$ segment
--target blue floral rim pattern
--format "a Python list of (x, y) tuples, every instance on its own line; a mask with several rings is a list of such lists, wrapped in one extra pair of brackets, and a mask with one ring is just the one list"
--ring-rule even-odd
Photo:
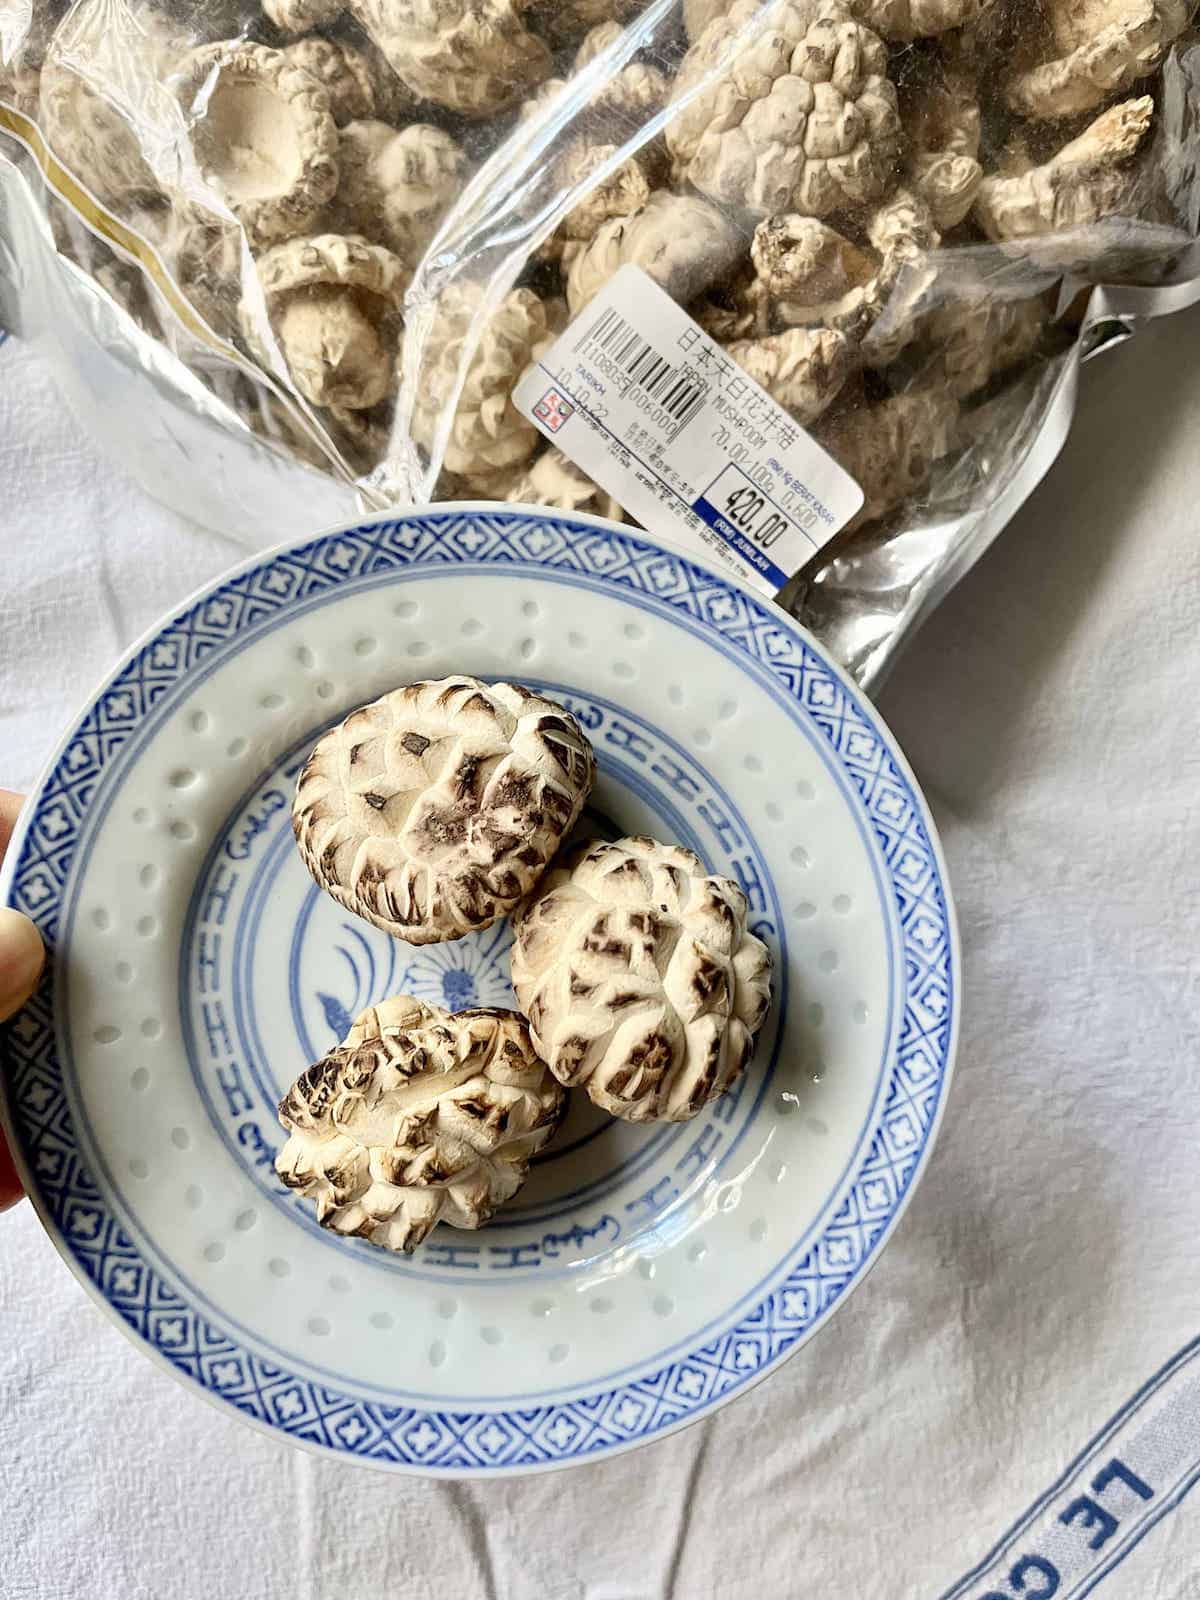
[(0, 1038), (6, 1118), (44, 1223), (81, 1278), (149, 1351), (254, 1422), (297, 1441), (380, 1466), (457, 1476), (554, 1467), (619, 1451), (697, 1419), (762, 1376), (800, 1346), (872, 1264), (907, 1200), (936, 1130), (952, 1065), (958, 1010), (957, 939), (940, 854), (922, 803), (877, 720), (848, 681), (782, 613), (701, 566), (599, 523), (512, 511), (442, 509), (329, 534), (254, 561), (160, 627), (120, 668), (84, 714), (45, 778), (5, 872), (8, 902), (33, 917), (53, 951), (84, 819), (153, 705), (229, 642), (288, 608), (315, 602), (382, 570), (491, 565), (616, 586), (711, 633), (821, 733), (857, 792), (892, 895), (904, 948), (903, 1022), (864, 1154), (836, 1213), (772, 1290), (731, 1328), (642, 1378), (520, 1411), (429, 1409), (362, 1400), (265, 1360), (199, 1314), (135, 1244), (82, 1161), (57, 1057), (52, 977)]

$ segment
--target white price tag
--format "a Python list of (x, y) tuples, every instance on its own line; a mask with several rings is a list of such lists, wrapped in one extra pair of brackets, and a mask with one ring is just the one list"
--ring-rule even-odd
[(641, 269), (627, 265), (616, 274), (516, 386), (514, 404), (537, 428), (648, 530), (685, 549), (697, 547), (761, 591), (773, 594), (860, 509), (864, 495), (854, 480), (681, 309)]

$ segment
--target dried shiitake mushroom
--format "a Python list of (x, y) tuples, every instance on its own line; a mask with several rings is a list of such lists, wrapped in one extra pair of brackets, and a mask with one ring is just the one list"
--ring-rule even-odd
[(844, 335), (830, 328), (795, 329), (754, 339), (736, 340), (726, 346), (729, 354), (747, 374), (802, 425), (808, 426), (830, 406), (855, 366), (852, 344)]
[(599, 487), (583, 470), (553, 446), (547, 446), (532, 464), (499, 474), (494, 478), (478, 484), (476, 489), (490, 498), (517, 504), (541, 505), (569, 512), (582, 512), (620, 521), (625, 520), (625, 512), (615, 499)]
[(851, 406), (818, 420), (814, 435), (863, 490), (865, 504), (847, 526), (850, 530), (882, 517), (929, 486), (937, 463), (954, 450), (961, 402), (944, 383), (932, 382), (869, 404)]
[(310, 228), (337, 188), (337, 130), (326, 91), (312, 75), (281, 52), (259, 44), (235, 41), (198, 48), (183, 61), (176, 91), (190, 127), (192, 145), (202, 173), (243, 226), (252, 245), (259, 247), (295, 237)]
[[(512, 290), (490, 314), (480, 291), (470, 284), (453, 284), (442, 294), (424, 355), (412, 419), (413, 437), (421, 447), (431, 450), (461, 378), (461, 383), (444, 451), (444, 468), (460, 476), (467, 486), (483, 485), (498, 472), (529, 461), (538, 446), (540, 434), (512, 403), (512, 391), (521, 374), (558, 333), (565, 317), (562, 305), (545, 301), (529, 287)], [(459, 370), (466, 348), (473, 347), (464, 376)]]
[(637, 837), (586, 846), (565, 866), (554, 871), (518, 919), (512, 962), (513, 983), (537, 1048), (560, 1083), (581, 1087), (606, 1111), (630, 1121), (688, 1120), (731, 1085), (746, 1065), (770, 1002), (770, 957), (765, 945), (748, 930), (746, 897), (733, 881), (707, 874), (698, 858), (683, 848)]
[(976, 61), (960, 39), (925, 58), (925, 71), (917, 72), (901, 92), (901, 112), (906, 138), (906, 181), (929, 207), (935, 224), (942, 231), (958, 226), (968, 215), (984, 173), (979, 160), (981, 136), (981, 106)]
[(414, 270), (442, 219), (463, 187), (467, 162), (464, 150), (450, 134), (435, 126), (415, 122), (398, 130), (377, 119), (350, 122), (341, 130), (338, 149), (340, 185), (323, 221), (330, 230), (360, 234), (387, 246)]
[[(258, 272), (269, 314), (297, 389), (315, 404), (363, 410), (376, 406), (390, 391), (403, 294), (409, 277), (403, 262), (391, 252), (364, 239), (327, 234), (290, 240), (264, 253), (258, 260)], [(253, 328), (247, 316), (247, 334), (253, 337)]]
[(140, 203), (159, 195), (160, 187), (143, 156), (135, 129), (120, 110), (113, 106), (101, 91), (67, 67), (49, 63), (40, 75), (40, 113), (43, 130), (55, 155), (102, 199), (119, 208)]
[(552, 59), (546, 42), (526, 26), (526, 0), (353, 0), (350, 10), (377, 45), (393, 69), (415, 96), (471, 119), (488, 118), (513, 106), (550, 74)]
[(1022, 66), (1007, 82), (1007, 98), (1012, 108), (1023, 116), (1055, 121), (1094, 111), (1114, 97), (1131, 88), (1157, 70), (1169, 45), (1184, 30), (1195, 7), (1192, 0), (1043, 0), (1042, 10), (1048, 21), (1049, 38), (1040, 57)]
[[(735, 333), (775, 333), (787, 328), (822, 328), (838, 332), (857, 345), (868, 339), (904, 279), (923, 278), (927, 255), (941, 239), (926, 203), (908, 190), (899, 190), (867, 217), (862, 243), (855, 243), (819, 219), (793, 214), (766, 219), (756, 228), (751, 247), (752, 276), (743, 273), (728, 300), (727, 324)], [(893, 337), (887, 356), (891, 360), (900, 341)]]
[[(854, 20), (839, 0), (784, 0), (763, 10), (757, 0), (738, 0), (728, 13), (711, 22), (684, 58), (673, 88), (680, 108), (665, 132), (680, 178), (725, 207), (759, 217), (793, 211), (820, 217), (848, 209), (859, 209), (883, 197), (896, 182), (902, 137), (895, 88), (888, 76), (888, 51), (877, 34)], [(737, 37), (747, 35), (735, 52)]]
[(302, 857), (316, 881), (347, 909), (412, 944), (440, 942), (489, 925), (511, 912), (538, 880), (574, 824), (595, 778), (593, 749), (572, 716), (559, 705), (518, 686), (456, 676), (400, 688), (353, 713), (319, 740), (301, 774), (293, 808), (294, 830)]
[(309, 73), (325, 89), (335, 121), (340, 127), (351, 121), (368, 118), (375, 114), (380, 97), (376, 71), (368, 54), (347, 41), (327, 38), (319, 34), (309, 34), (289, 43), (282, 52), (291, 62)]
[(323, 1227), (396, 1251), (412, 1252), (439, 1221), (465, 1229), (477, 1229), (522, 1186), (532, 1156), (553, 1135), (564, 1107), (563, 1092), (534, 1051), (525, 1020), (512, 1011), (476, 1009), (452, 1014), (401, 994), (358, 1017), (345, 1041), (300, 1075), (280, 1104), (279, 1117), (288, 1137), (275, 1162), (282, 1181), (314, 1201)]
[(996, 0), (846, 0), (853, 14), (887, 40), (904, 42), (927, 36), (938, 35), (976, 23)]
[(575, 315), (623, 265), (635, 265), (643, 270), (678, 303), (688, 303), (726, 275), (745, 249), (745, 235), (720, 207), (701, 197), (656, 190), (634, 213), (605, 221), (587, 242), (568, 242), (563, 251), (569, 309)]
[(1151, 97), (1145, 96), (1118, 104), (1101, 114), (1078, 136), (1062, 147), (1044, 164), (1009, 171), (1003, 175), (988, 175), (981, 184), (974, 209), (975, 218), (990, 238), (999, 241), (1027, 239), (1066, 228), (1090, 224), (1121, 213), (1133, 196), (1137, 174), (1132, 162), (1152, 123), (1154, 104)]

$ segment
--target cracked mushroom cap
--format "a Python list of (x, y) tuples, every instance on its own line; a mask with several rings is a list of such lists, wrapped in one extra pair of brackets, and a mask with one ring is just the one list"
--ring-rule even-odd
[(625, 520), (625, 511), (615, 499), (594, 482), (584, 471), (553, 446), (548, 446), (528, 468), (506, 475), (488, 488), (488, 492), (496, 498), (510, 503), (540, 505), (571, 512), (581, 512), (604, 517), (617, 522)]
[(467, 343), (476, 339), (445, 446), (444, 467), (470, 484), (483, 486), (498, 472), (529, 460), (541, 436), (512, 403), (512, 390), (525, 369), (554, 338), (562, 324), (561, 303), (544, 301), (531, 288), (512, 289), (479, 332), (474, 324), (483, 313), (483, 294), (477, 285), (451, 283), (439, 298), (436, 317), (426, 344), (412, 418), (412, 435), (421, 448), (432, 450), (441, 419), (458, 383), (458, 369)]
[(727, 274), (745, 250), (745, 236), (722, 208), (699, 196), (656, 190), (636, 212), (604, 222), (587, 243), (568, 242), (563, 252), (570, 312), (575, 316), (623, 265), (640, 266), (675, 302), (686, 305)]
[(573, 717), (559, 705), (516, 685), (457, 676), (403, 687), (356, 711), (318, 741), (301, 775), (293, 807), (293, 827), (302, 858), (317, 883), (348, 909), (386, 932), (415, 944), (444, 941), (490, 925), (510, 912), (539, 879), (580, 813), (596, 776), (592, 748)]
[(290, 240), (264, 253), (258, 260), (258, 273), (271, 318), (297, 389), (315, 404), (366, 410), (383, 400), (391, 388), (399, 313), (409, 276), (403, 263), (392, 253), (363, 239), (329, 234)]
[(336, 22), (345, 8), (344, 0), (262, 0), (262, 9), (269, 21), (284, 35), (303, 35), (314, 29), (329, 26)]
[(1037, 60), (1020, 68), (1006, 85), (1006, 96), (1011, 108), (1026, 117), (1055, 121), (1094, 111), (1158, 69), (1167, 49), (1187, 25), (1194, 7), (1193, 0), (1045, 0), (1043, 10), (1048, 16), (1050, 37), (1043, 48), (1059, 52), (1050, 59)]
[(340, 184), (325, 219), (332, 230), (375, 237), (414, 270), (446, 212), (461, 192), (467, 169), (466, 153), (448, 133), (430, 124), (414, 123), (398, 130), (379, 120), (349, 122), (340, 132), (339, 153)]
[(847, 0), (850, 9), (856, 17), (888, 41), (905, 42), (969, 26), (978, 21), (996, 0)]
[(628, 838), (612, 843), (594, 842), (552, 876), (518, 919), (511, 966), (514, 989), (529, 1019), (534, 1044), (560, 1083), (584, 1087), (595, 1104), (629, 1121), (688, 1120), (731, 1085), (745, 1067), (770, 1002), (770, 956), (765, 945), (746, 928), (747, 904), (741, 889), (730, 880), (708, 874), (691, 851), (643, 838)]
[(63, 164), (105, 202), (119, 209), (146, 204), (161, 195), (160, 186), (144, 157), (135, 126), (98, 87), (58, 58), (48, 58), (35, 85), (41, 94), (37, 114), (48, 144)]
[(337, 189), (337, 130), (324, 87), (308, 72), (279, 51), (257, 44), (234, 41), (201, 47), (185, 58), (176, 91), (189, 122), (193, 150), (207, 181), (215, 185), (257, 248), (306, 232)]
[[(636, 156), (627, 159), (588, 189), (564, 218), (545, 248), (551, 253), (559, 253), (567, 241), (584, 242), (591, 240), (603, 225), (614, 218), (631, 216), (648, 202), (651, 192), (651, 185), (644, 163)], [(591, 145), (581, 141), (567, 152), (562, 163), (561, 188), (567, 189), (586, 184), (591, 175), (615, 157), (618, 146), (605, 144)]]
[(371, 61), (365, 53), (346, 41), (326, 38), (319, 34), (309, 34), (286, 45), (282, 53), (294, 64), (306, 71), (320, 83), (328, 96), (333, 117), (339, 127), (355, 120), (371, 117), (376, 112), (377, 84)]
[(401, 994), (359, 1017), (345, 1041), (302, 1074), (279, 1105), (279, 1120), (289, 1135), (275, 1162), (282, 1182), (316, 1202), (318, 1222), (334, 1232), (358, 1236), (390, 1250), (412, 1252), (439, 1220), (469, 1230), (480, 1227), (524, 1183), (531, 1156), (553, 1136), (566, 1098), (534, 1051), (525, 1020), (512, 1011), (479, 1009), (452, 1014)]
[[(739, 0), (726, 15), (713, 20), (685, 56), (675, 83), (674, 99), (684, 102), (665, 134), (680, 175), (713, 200), (760, 217), (793, 210), (817, 217), (849, 208), (858, 209), (883, 196), (895, 181), (901, 138), (896, 92), (887, 75), (887, 50), (877, 34), (854, 20), (839, 0), (784, 0), (767, 10), (763, 26), (758, 0)], [(738, 49), (737, 35), (748, 32)]]
[(551, 74), (552, 60), (548, 45), (525, 27), (526, 0), (351, 0), (351, 11), (406, 86), (416, 96), (471, 119), (486, 118), (511, 107)]
[(853, 346), (843, 334), (831, 328), (795, 328), (760, 338), (734, 341), (726, 346), (727, 352), (753, 380), (804, 427), (811, 423), (829, 407), (855, 366)]

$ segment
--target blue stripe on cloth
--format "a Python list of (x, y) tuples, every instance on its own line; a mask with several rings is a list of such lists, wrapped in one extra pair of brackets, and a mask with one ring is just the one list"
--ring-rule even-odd
[(1020, 1516), (986, 1556), (943, 1595), (942, 1600), (1074, 1600), (1083, 1600), (1200, 1481), (1200, 1341), (1199, 1337), (1182, 1348), (1117, 1411), (1043, 1494)]

